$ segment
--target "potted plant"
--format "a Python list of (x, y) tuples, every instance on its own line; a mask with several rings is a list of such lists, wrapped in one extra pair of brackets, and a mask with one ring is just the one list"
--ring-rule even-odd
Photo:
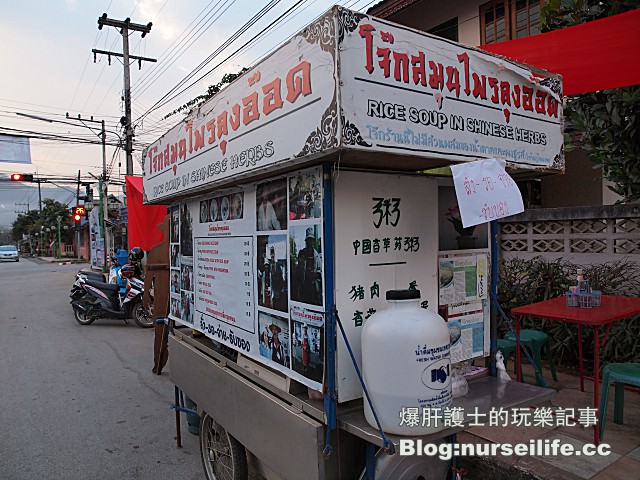
[(476, 226), (464, 227), (460, 215), (459, 207), (455, 206), (447, 209), (446, 216), (448, 220), (452, 223), (458, 235), (457, 240), (459, 250), (460, 249), (471, 249), (475, 248), (476, 238), (472, 236)]

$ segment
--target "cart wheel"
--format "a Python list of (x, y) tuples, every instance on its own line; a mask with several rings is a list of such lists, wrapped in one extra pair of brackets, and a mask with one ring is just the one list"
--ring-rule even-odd
[(203, 465), (206, 474), (207, 480), (246, 480), (248, 475), (245, 447), (234, 438), (219, 425), (208, 414), (204, 413), (202, 419), (200, 427), (200, 448)]
[[(410, 456), (388, 455), (380, 448), (375, 455), (375, 468), (374, 478), (377, 480), (444, 480), (448, 478), (451, 462), (441, 460), (437, 457), (432, 457), (412, 455)], [(358, 480), (366, 480), (366, 468), (361, 474)], [(442, 441), (436, 441), (433, 443), (439, 443)]]

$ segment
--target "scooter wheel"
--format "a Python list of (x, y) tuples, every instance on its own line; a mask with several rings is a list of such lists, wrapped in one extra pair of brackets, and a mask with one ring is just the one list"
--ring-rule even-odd
[(248, 476), (246, 453), (244, 446), (234, 438), (224, 429), (213, 420), (214, 419), (204, 412), (200, 426), (200, 446), (201, 456), (207, 480), (246, 480)]
[(92, 323), (95, 319), (96, 318), (87, 316), (86, 312), (81, 311), (78, 309), (74, 308), (74, 315), (77, 322), (82, 325), (88, 325)]
[(139, 298), (133, 306), (132, 311), (132, 315), (135, 322), (139, 327), (144, 328), (148, 328), (152, 327), (154, 323), (152, 317), (144, 306), (143, 301)]

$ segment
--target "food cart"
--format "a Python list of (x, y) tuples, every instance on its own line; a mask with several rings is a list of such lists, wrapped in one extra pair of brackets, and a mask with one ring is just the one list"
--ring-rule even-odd
[[(436, 459), (390, 455), (399, 438), (368, 426), (363, 415), (362, 385), (356, 365), (360, 363), (360, 331), (369, 317), (385, 306), (385, 290), (420, 289), (423, 307), (440, 312), (459, 332), (451, 349), (452, 363), (488, 357), (491, 351), (490, 290), (495, 288), (495, 262), (487, 225), (478, 228), (478, 243), (460, 251), (444, 213), (457, 202), (449, 182), (431, 174), (446, 166), (490, 158), (505, 159), (512, 175), (562, 171), (563, 163), (561, 83), (559, 77), (457, 43), (335, 6), (179, 123), (144, 151), (144, 190), (147, 203), (171, 203), (171, 253), (170, 319), (189, 328), (170, 336), (170, 379), (197, 404), (202, 417), (201, 450), (207, 478), (216, 478), (216, 467), (231, 467), (231, 478), (245, 478), (247, 462), (267, 478), (310, 479), (358, 478), (366, 470), (367, 478), (445, 478), (450, 465)], [(550, 390), (522, 384), (505, 384), (490, 375), (471, 382), (468, 395), (454, 400), (455, 405), (484, 408), (528, 405), (549, 397)], [(507, 212), (507, 203), (482, 206), (488, 221)], [(426, 437), (424, 441), (441, 442), (460, 428), (452, 427)], [(498, 179), (467, 179), (469, 189), (493, 186)]]

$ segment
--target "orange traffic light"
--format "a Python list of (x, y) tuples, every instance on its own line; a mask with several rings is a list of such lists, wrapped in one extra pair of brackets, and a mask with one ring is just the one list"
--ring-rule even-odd
[(76, 206), (75, 208), (74, 206), (73, 218), (76, 223), (81, 221), (82, 219), (86, 214), (86, 210), (84, 206)]

